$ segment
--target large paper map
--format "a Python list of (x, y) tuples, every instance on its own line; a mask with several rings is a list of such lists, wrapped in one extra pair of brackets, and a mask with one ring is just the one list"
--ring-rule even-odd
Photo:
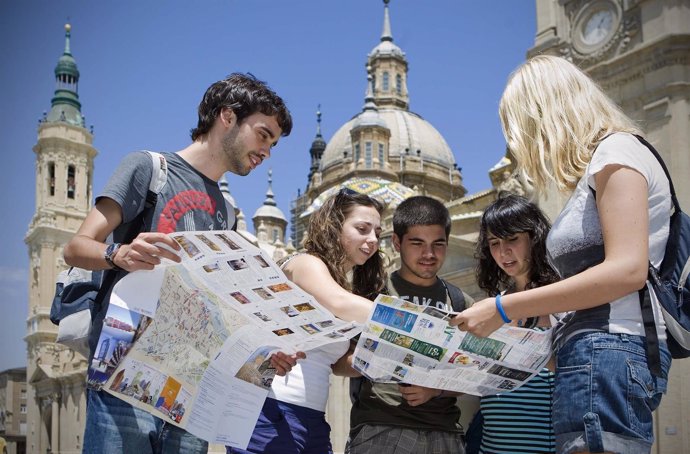
[(185, 429), (205, 440), (245, 449), (275, 374), (268, 360), (274, 351), (305, 351), (333, 342), (345, 342), (360, 331), (356, 326), (338, 319), (285, 277), (281, 270), (265, 254), (236, 233), (224, 232), (189, 232), (170, 234), (182, 247), (182, 263), (166, 263), (149, 272), (135, 272), (125, 277), (114, 287), (103, 329), (88, 375), (89, 386), (98, 388)]

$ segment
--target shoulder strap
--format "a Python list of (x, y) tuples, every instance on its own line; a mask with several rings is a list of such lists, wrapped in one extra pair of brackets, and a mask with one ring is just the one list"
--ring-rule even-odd
[(156, 152), (148, 151), (146, 152), (151, 156), (153, 172), (149, 187), (149, 190), (157, 195), (163, 188), (167, 182), (167, 173), (168, 171), (166, 158), (161, 154)]
[(452, 308), (456, 312), (462, 312), (466, 308), (466, 304), (465, 297), (463, 293), (459, 288), (454, 285), (447, 282), (443, 279), (439, 277), (439, 279), (442, 283), (446, 289), (447, 294), (450, 299)]
[(662, 168), (669, 182), (670, 191), (675, 214), (681, 211), (679, 202), (677, 198), (672, 179), (665, 163), (659, 154), (653, 146), (641, 136), (635, 135), (639, 142), (647, 147), (657, 160)]

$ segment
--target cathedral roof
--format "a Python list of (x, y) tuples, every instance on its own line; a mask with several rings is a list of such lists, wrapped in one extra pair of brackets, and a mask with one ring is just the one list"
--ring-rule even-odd
[[(443, 137), (434, 126), (417, 114), (406, 110), (391, 108), (379, 108), (377, 114), (391, 133), (389, 145), (389, 157), (397, 157), (404, 155), (417, 156), (417, 150), (421, 150), (419, 154), (424, 160), (435, 162), (450, 168), (455, 164), (455, 159), (452, 151)], [(343, 154), (346, 150), (348, 155), (352, 157), (352, 145), (350, 132), (360, 120), (361, 116), (369, 114), (365, 111), (345, 123), (333, 136), (328, 143), (321, 160), (321, 169), (340, 163), (343, 159)]]
[[(363, 110), (346, 123), (336, 132), (328, 143), (320, 161), (320, 169), (324, 170), (343, 161), (346, 156), (353, 156), (352, 143), (350, 132), (360, 127), (374, 126), (389, 129), (390, 135), (388, 157), (396, 159), (402, 155), (419, 157), (427, 161), (437, 163), (449, 169), (454, 169), (455, 159), (452, 151), (443, 137), (431, 124), (419, 115), (408, 110), (407, 94), (400, 95), (399, 104), (385, 99), (391, 93), (375, 89), (372, 80), (372, 68), (378, 64), (377, 59), (387, 53), (401, 56), (404, 61), (404, 53), (393, 42), (391, 30), (388, 4), (389, 0), (384, 0), (384, 24), (380, 42), (369, 55), (367, 70), (368, 83)], [(406, 61), (399, 69), (404, 76), (408, 70)]]

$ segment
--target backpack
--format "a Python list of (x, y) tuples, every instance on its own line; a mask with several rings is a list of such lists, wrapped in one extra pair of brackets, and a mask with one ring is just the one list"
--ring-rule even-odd
[[(681, 210), (671, 177), (665, 164), (654, 147), (641, 137), (636, 136), (638, 140), (650, 150), (662, 167), (669, 182), (673, 208), (673, 212), (670, 218), (669, 235), (663, 259), (658, 269), (649, 263), (648, 281), (655, 293), (666, 324), (667, 344), (673, 358), (685, 358), (690, 356), (690, 279), (690, 217)], [(649, 366), (652, 373), (657, 376), (661, 375), (658, 341), (652, 308), (646, 284), (639, 292), (640, 301), (647, 343), (646, 347)]]
[[(50, 311), (50, 320), (59, 327), (56, 342), (62, 344), (87, 357), (89, 353), (88, 339), (92, 326), (92, 316), (102, 307), (103, 301), (113, 285), (118, 274), (116, 270), (93, 271), (72, 267), (59, 273), (56, 283), (56, 288)], [(145, 224), (146, 214), (155, 207), (158, 194), (167, 183), (167, 162), (164, 156), (158, 153), (148, 151), (153, 165), (153, 172), (147, 195), (144, 209), (135, 219), (130, 222), (124, 236), (124, 242), (129, 243), (141, 232), (146, 230)]]

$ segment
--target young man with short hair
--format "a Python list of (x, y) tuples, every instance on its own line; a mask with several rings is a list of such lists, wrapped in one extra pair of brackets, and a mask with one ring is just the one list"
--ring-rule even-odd
[[(65, 262), (69, 265), (94, 270), (116, 269), (120, 278), (128, 272), (153, 269), (164, 257), (179, 262), (179, 258), (160, 244), (180, 251), (180, 246), (166, 235), (175, 231), (220, 230), (235, 228), (234, 212), (226, 209), (225, 200), (218, 186), (218, 181), (226, 171), (245, 176), (270, 156), (272, 148), (281, 136), (289, 136), (292, 126), (291, 116), (282, 99), (263, 82), (251, 75), (235, 73), (209, 87), (198, 108), (198, 126), (191, 131), (192, 143), (181, 151), (163, 154), (167, 165), (167, 181), (145, 218), (145, 229), (128, 244), (124, 244), (128, 224), (138, 219), (144, 209), (150, 182), (154, 171), (152, 158), (147, 152), (136, 152), (125, 156), (76, 234), (64, 249)], [(128, 453), (144, 454), (163, 453), (207, 453), (207, 443), (183, 430), (102, 391), (88, 389), (87, 394), (87, 408), (83, 452), (103, 454)], [(93, 354), (108, 306), (106, 302), (94, 315), (90, 347)], [(105, 244), (112, 233), (113, 243)], [(291, 364), (283, 364), (288, 370)]]
[[(462, 428), (458, 423), (460, 411), (456, 404), (456, 393), (414, 385), (403, 385), (376, 383), (363, 379), (351, 412), (351, 432), (345, 452), (351, 454), (375, 452), (376, 454), (431, 453), (445, 452), (464, 453)], [(417, 304), (434, 306), (444, 310), (460, 310), (472, 300), (457, 288), (436, 276), (445, 261), (451, 222), (448, 210), (441, 202), (426, 196), (416, 196), (403, 201), (396, 210), (393, 217), (393, 245), (400, 254), (401, 267), (390, 276), (388, 290), (390, 294)]]

